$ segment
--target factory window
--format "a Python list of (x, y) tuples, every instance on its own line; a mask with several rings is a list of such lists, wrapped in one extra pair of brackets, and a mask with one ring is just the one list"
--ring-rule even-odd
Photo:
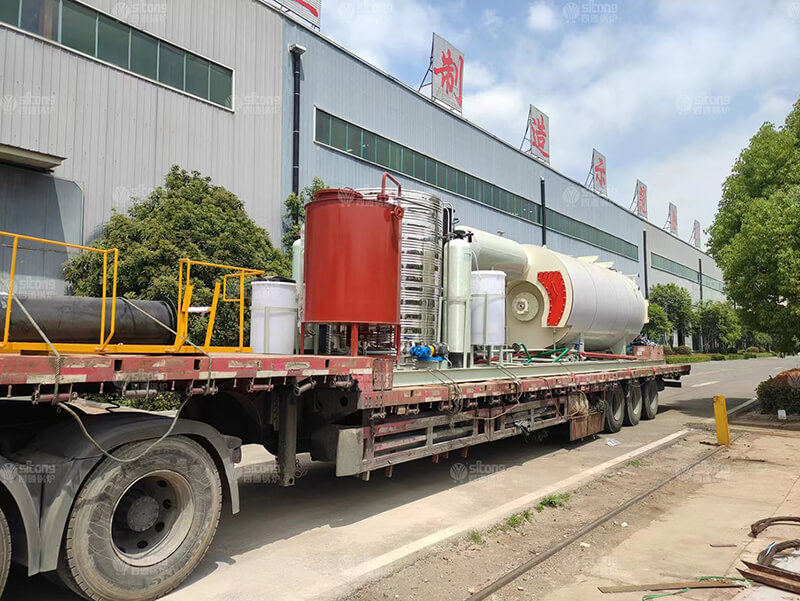
[(724, 292), (724, 283), (712, 277), (702, 274), (702, 280), (703, 286), (716, 291), (720, 292)]
[(59, 40), (58, 32), (59, 12), (60, 4), (60, 0), (22, 0), (21, 9), (14, 18), (14, 21), (9, 21), (9, 23), (31, 33), (53, 40)]
[(159, 81), (169, 86), (182, 90), (184, 89), (184, 80), (185, 54), (183, 50), (161, 43), (159, 50)]
[(347, 135), (346, 152), (362, 158), (361, 150), (363, 129), (347, 126)]
[(54, 41), (90, 57), (96, 58), (121, 68), (219, 105), (230, 108), (233, 89), (233, 71), (157, 39), (76, 0), (0, 0), (0, 21)]
[(226, 68), (212, 63), (210, 70), (210, 89), (209, 100), (216, 104), (232, 108), (233, 82), (233, 72)]
[(148, 78), (155, 80), (158, 74), (158, 41), (150, 36), (132, 29), (130, 43), (130, 68), (133, 72)]
[(392, 142), (389, 142), (390, 148), (390, 157), (389, 168), (397, 172), (400, 172), (402, 167), (402, 155), (403, 151), (402, 147)]
[(62, 24), (61, 37), (61, 43), (80, 52), (93, 56), (95, 52), (97, 27), (97, 13), (79, 4), (67, 0), (63, 0), (61, 20)]
[(97, 54), (100, 59), (116, 65), (125, 69), (129, 69), (129, 60), (130, 28), (119, 22), (101, 15), (98, 22), (98, 45)]
[(331, 120), (330, 145), (345, 151), (347, 150), (347, 127), (346, 123), (332, 116)]
[(207, 60), (191, 55), (186, 55), (186, 78), (185, 83), (187, 92), (201, 98), (208, 98), (209, 92), (209, 71), (210, 65)]
[[(401, 173), (438, 188), (476, 201), (536, 224), (541, 224), (541, 205), (433, 159), (317, 109), (315, 141), (327, 145), (396, 172)], [(566, 216), (548, 209), (548, 227), (554, 231), (585, 242), (638, 262), (638, 247), (624, 240)], [(361, 150), (354, 140), (363, 140)]]
[(376, 155), (375, 162), (381, 166), (389, 168), (390, 166), (390, 145), (389, 141), (379, 136), (376, 139)]
[(665, 257), (651, 253), (651, 266), (655, 269), (663, 271), (682, 278), (697, 284), (700, 283), (700, 276), (699, 272)]
[(11, 23), (17, 23), (19, 18), (20, 4), (20, 0), (4, 0), (0, 2), (0, 22)]
[[(408, 149), (404, 148), (402, 150), (402, 173), (409, 176), (414, 176), (414, 152)], [(336, 146), (332, 144), (332, 146)]]

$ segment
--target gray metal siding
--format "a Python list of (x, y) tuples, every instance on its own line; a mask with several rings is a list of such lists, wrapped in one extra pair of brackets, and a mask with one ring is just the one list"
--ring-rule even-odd
[[(548, 246), (560, 252), (578, 256), (598, 255), (601, 261), (613, 261), (616, 269), (636, 277), (643, 287), (644, 252), (642, 246), (642, 230), (657, 230), (623, 207), (590, 191), (578, 183), (550, 169), (467, 122), (442, 110), (417, 93), (361, 61), (322, 37), (286, 19), (284, 36), (288, 44), (296, 43), (308, 48), (303, 58), (301, 121), (301, 185), (305, 185), (318, 175), (330, 186), (371, 187), (378, 185), (381, 168), (314, 143), (314, 115), (317, 108), (533, 201), (540, 203), (539, 179), (546, 179), (547, 207), (634, 244), (640, 249), (638, 262), (549, 230)], [(429, 190), (441, 196), (455, 208), (461, 223), (492, 231), (503, 230), (506, 236), (525, 243), (541, 243), (540, 227), (471, 200), (433, 188), (413, 179), (400, 176), (403, 185), (414, 189)], [(663, 231), (651, 234), (649, 252), (675, 253), (675, 260), (696, 268), (698, 256), (703, 258), (705, 272), (717, 278), (718, 271), (709, 257)], [(290, 191), (291, 147), (284, 145), (284, 195)], [(291, 67), (287, 56), (284, 60), (284, 103), (291, 102)], [(650, 285), (673, 277), (650, 269)], [(699, 287), (674, 277), (676, 282), (687, 287), (695, 299), (699, 299)], [(291, 132), (291, 111), (284, 111), (284, 132)], [(587, 150), (587, 172), (590, 164)], [(706, 299), (714, 291), (707, 290)]]
[[(267, 115), (246, 107), (234, 113), (190, 97), (54, 45), (0, 26), (0, 97), (55, 96), (55, 105), (51, 114), (25, 115), (15, 112), (0, 113), (0, 143), (68, 158), (54, 174), (78, 182), (86, 194), (85, 238), (92, 239), (114, 209), (125, 210), (131, 196), (142, 196), (161, 183), (172, 163), (204, 174), (241, 197), (251, 216), (279, 242), (281, 231), (281, 126), (280, 105)], [(138, 22), (135, 16), (128, 23), (234, 69), (236, 95), (263, 98), (282, 97), (283, 20), (279, 14), (252, 0), (169, 0), (165, 17)], [(94, 0), (87, 3), (109, 13), (119, 4), (114, 0)], [(127, 1), (128, 6), (152, 3)]]

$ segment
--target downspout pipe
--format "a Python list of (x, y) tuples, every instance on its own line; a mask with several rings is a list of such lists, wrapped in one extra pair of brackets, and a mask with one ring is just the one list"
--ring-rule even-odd
[(544, 177), (540, 178), (540, 192), (542, 216), (541, 222), (542, 234), (542, 247), (547, 247), (547, 216), (546, 193), (546, 185)]
[(293, 76), (293, 145), (292, 168), (292, 192), (298, 196), (300, 192), (300, 128), (301, 84), (301, 56), (307, 51), (304, 47), (297, 44), (293, 44), (288, 48), (292, 56)]

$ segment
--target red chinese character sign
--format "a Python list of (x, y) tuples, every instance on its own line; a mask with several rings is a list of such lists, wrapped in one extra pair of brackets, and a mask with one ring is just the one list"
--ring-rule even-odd
[(592, 186), (595, 191), (604, 196), (608, 196), (607, 173), (607, 166), (606, 157), (601, 153), (595, 149), (593, 150), (592, 167)]
[(549, 164), (550, 160), (549, 121), (549, 117), (531, 104), (529, 112), (527, 134), (530, 140), (530, 146), (529, 153)]
[(321, 8), (322, 0), (277, 0), (285, 10), (298, 15), (310, 23), (319, 30), (321, 21)]
[(701, 248), (701, 227), (699, 221), (695, 220), (694, 223), (692, 237), (692, 242), (695, 247), (699, 249)]
[(463, 92), (464, 54), (435, 33), (433, 39), (433, 47), (431, 67), (432, 73), (432, 98), (442, 103), (461, 114), (463, 107)]
[(678, 227), (677, 206), (672, 203), (669, 203), (669, 216), (668, 220), (669, 230), (673, 235), (678, 235)]
[(647, 185), (637, 179), (634, 200), (635, 205), (636, 203), (636, 214), (647, 220), (648, 214)]

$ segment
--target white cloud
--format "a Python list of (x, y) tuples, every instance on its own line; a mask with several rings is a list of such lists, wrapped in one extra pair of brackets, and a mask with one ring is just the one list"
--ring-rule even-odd
[(650, 156), (631, 163), (620, 173), (622, 181), (631, 182), (630, 190), (624, 189), (621, 200), (626, 198), (625, 194), (632, 196), (635, 179), (639, 178), (648, 185), (649, 216), (652, 223), (660, 226), (666, 221), (669, 201), (678, 207), (680, 238), (689, 239), (694, 219), (699, 219), (704, 230), (712, 223), (721, 194), (721, 187), (742, 149), (748, 146), (750, 138), (765, 121), (771, 121), (777, 125), (782, 125), (786, 115), (791, 111), (793, 99), (767, 94), (754, 111), (738, 121), (729, 124), (717, 134), (711, 137), (701, 134), (694, 136), (678, 147), (666, 149), (657, 156)]
[(396, 62), (415, 57), (421, 57), (421, 65), (430, 53), (432, 31), (440, 31), (441, 17), (440, 10), (420, 0), (382, 0), (374, 2), (363, 0), (341, 0), (326, 8), (323, 24), (323, 33), (372, 64), (389, 72)]
[(496, 75), (492, 70), (481, 62), (468, 60), (465, 67), (465, 76), (464, 74), (465, 85), (468, 91), (485, 88), (493, 85), (496, 81)]
[(528, 24), (529, 28), (535, 31), (551, 31), (557, 29), (560, 25), (559, 20), (555, 12), (551, 6), (544, 2), (535, 2), (529, 7), (528, 14)]
[(492, 9), (487, 9), (483, 11), (481, 18), (483, 26), (490, 29), (495, 29), (503, 24), (503, 19), (498, 14), (496, 10)]

